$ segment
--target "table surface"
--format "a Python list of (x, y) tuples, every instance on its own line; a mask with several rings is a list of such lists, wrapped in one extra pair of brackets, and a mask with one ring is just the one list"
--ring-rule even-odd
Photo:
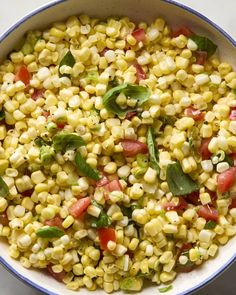
[[(232, 36), (236, 39), (236, 23), (235, 19), (236, 5), (236, 0), (179, 0), (178, 2), (185, 4), (197, 10), (208, 17), (219, 25)], [(10, 0), (4, 1), (4, 5), (1, 5), (0, 18), (0, 33), (3, 32), (18, 19), (32, 10), (46, 3), (53, 2), (48, 0), (36, 0), (32, 1), (28, 0)], [(235, 278), (236, 268), (236, 263), (229, 268), (226, 272), (208, 286), (195, 293), (197, 295), (202, 295), (209, 294), (220, 295), (224, 294), (231, 295), (235, 294), (236, 282)], [(1, 288), (0, 295), (40, 295), (40, 293), (23, 284), (12, 276), (0, 265), (0, 284)]]

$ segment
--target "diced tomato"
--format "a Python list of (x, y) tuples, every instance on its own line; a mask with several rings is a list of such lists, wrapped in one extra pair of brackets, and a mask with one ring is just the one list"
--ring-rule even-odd
[(204, 65), (207, 59), (208, 54), (207, 53), (206, 51), (196, 51), (195, 54), (196, 59), (195, 63), (200, 65)]
[(200, 121), (204, 120), (204, 114), (199, 110), (193, 108), (193, 107), (189, 107), (185, 109), (184, 114), (185, 116), (193, 118), (196, 121)]
[(189, 250), (193, 247), (191, 243), (184, 243), (179, 250), (177, 254), (176, 261), (177, 261), (175, 271), (181, 273), (186, 273), (190, 272), (196, 268), (196, 265), (192, 262), (190, 260), (184, 265), (180, 264), (178, 260), (181, 255), (183, 254), (183, 255), (189, 252)]
[(47, 268), (48, 271), (51, 276), (55, 279), (60, 282), (62, 282), (65, 276), (66, 276), (66, 272), (64, 271), (63, 271), (59, 273), (55, 273), (52, 268), (52, 265), (48, 265)]
[(229, 119), (233, 121), (236, 120), (236, 108), (231, 108), (231, 110), (230, 114)]
[(43, 115), (46, 119), (50, 116), (50, 112), (48, 111), (43, 111), (42, 113), (42, 117)]
[(116, 241), (116, 234), (114, 229), (112, 228), (99, 228), (98, 230), (98, 234), (100, 242), (100, 246), (102, 250), (108, 250), (107, 245), (109, 241), (117, 242)]
[(197, 205), (201, 204), (199, 197), (199, 191), (194, 191), (196, 192), (193, 192), (189, 194), (184, 196), (184, 197), (187, 202), (188, 203), (192, 204), (197, 206)]
[(96, 186), (99, 187), (101, 187), (107, 185), (109, 182), (109, 180), (107, 176), (105, 175), (103, 175), (103, 176), (100, 180), (96, 182)]
[(23, 192), (21, 192), (21, 195), (25, 197), (31, 197), (34, 191), (34, 189), (30, 189), (28, 190), (27, 190)]
[(26, 67), (26, 66), (22, 65), (24, 66), (20, 66), (15, 75), (15, 81), (21, 81), (26, 85), (24, 86), (28, 86), (30, 82), (31, 76), (29, 72)]
[(62, 228), (62, 225), (63, 219), (59, 216), (58, 215), (53, 218), (45, 221), (44, 224), (50, 226), (55, 226), (61, 228)]
[(109, 183), (105, 185), (105, 189), (106, 189), (110, 192), (117, 191), (121, 191), (123, 190), (121, 185), (118, 179), (116, 179), (109, 182)]
[(201, 145), (200, 150), (200, 154), (203, 160), (206, 160), (210, 158), (212, 154), (209, 150), (208, 147), (208, 146), (211, 140), (211, 138), (209, 139), (203, 139)]
[(140, 153), (145, 154), (149, 151), (148, 150), (147, 144), (141, 142), (137, 140), (133, 140), (125, 139), (121, 141), (121, 144), (123, 148), (123, 154), (127, 157), (132, 157)]
[(144, 29), (138, 29), (134, 31), (133, 30), (132, 35), (138, 42), (143, 41), (145, 40), (146, 36)]
[(202, 205), (198, 211), (198, 215), (203, 218), (207, 220), (206, 221), (212, 220), (213, 221), (217, 221), (218, 219), (218, 214), (217, 210), (213, 207), (211, 207), (208, 205), (204, 205), (203, 207)]
[(193, 35), (193, 33), (187, 26), (183, 26), (178, 29), (172, 32), (171, 35), (172, 38), (178, 37), (179, 35), (183, 35), (187, 37), (189, 37)]
[(100, 52), (100, 56), (104, 57), (102, 56), (106, 55), (104, 54), (110, 49), (106, 47)]
[[(236, 197), (234, 197), (233, 199), (232, 197), (231, 204), (229, 205), (229, 209), (236, 208)], [(0, 223), (1, 223), (1, 222), (0, 221)]]
[(138, 84), (141, 80), (145, 80), (146, 78), (146, 74), (141, 66), (136, 62), (135, 64), (134, 62), (134, 66), (136, 70), (136, 75), (137, 79), (136, 81)]
[(42, 97), (45, 91), (45, 89), (34, 89), (34, 91), (32, 95), (31, 96), (32, 99), (36, 101), (38, 99)]
[(212, 203), (214, 204), (214, 203), (217, 199), (217, 195), (215, 191), (206, 190), (208, 191), (205, 192), (209, 193), (209, 194), (211, 198)]
[(66, 124), (64, 123), (57, 123), (57, 127), (60, 129), (64, 129), (64, 128)]
[(190, 243), (185, 243), (181, 246), (180, 251), (181, 255), (182, 253), (187, 251), (191, 249), (192, 248), (192, 244)]
[(128, 112), (126, 115), (125, 119), (129, 120), (133, 118), (133, 117), (137, 115), (137, 112), (135, 111), (130, 111), (132, 112)]
[(230, 190), (230, 188), (234, 185), (236, 178), (236, 167), (232, 167), (227, 170), (219, 174), (217, 180), (217, 188), (220, 193), (224, 193)]
[(91, 201), (90, 197), (85, 197), (80, 199), (69, 208), (69, 211), (71, 215), (75, 218), (79, 218), (82, 214), (85, 210), (86, 212), (87, 207), (90, 205)]
[(9, 222), (8, 217), (6, 213), (6, 212), (2, 213), (0, 215), (0, 224), (2, 224), (4, 226), (8, 226)]
[(179, 197), (179, 201), (178, 205), (174, 205), (174, 204), (170, 202), (164, 205), (163, 208), (163, 209), (167, 211), (171, 211), (174, 210), (172, 211), (180, 212), (188, 208), (188, 204), (184, 199), (183, 197)]

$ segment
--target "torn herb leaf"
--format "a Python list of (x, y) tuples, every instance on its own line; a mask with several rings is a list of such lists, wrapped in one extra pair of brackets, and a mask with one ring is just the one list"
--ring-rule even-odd
[(128, 108), (123, 109), (117, 104), (116, 100), (119, 94), (123, 93), (127, 98), (129, 98), (137, 100), (137, 107), (141, 105), (150, 98), (150, 91), (147, 87), (134, 85), (127, 84), (123, 84), (110, 89), (103, 97), (103, 104), (106, 109), (111, 112), (115, 114), (120, 116), (124, 116), (129, 112), (135, 110), (135, 108), (126, 107)]
[(0, 111), (0, 120), (1, 122), (4, 118), (5, 120), (5, 113), (3, 109)]
[(61, 74), (60, 72), (60, 68), (64, 65), (66, 65), (72, 68), (74, 65), (76, 61), (75, 60), (75, 59), (70, 50), (69, 50), (62, 59), (59, 65), (59, 75), (60, 77), (64, 76), (68, 77), (71, 75), (65, 74)]
[(105, 212), (101, 212), (98, 218), (96, 218), (92, 219), (91, 226), (91, 227), (95, 228), (99, 228), (108, 227), (111, 225), (111, 220), (109, 216)]
[(170, 164), (167, 166), (166, 177), (168, 185), (170, 190), (174, 196), (181, 196), (189, 194), (200, 189), (197, 183), (195, 183), (189, 175), (184, 173), (181, 166), (179, 162), (175, 162), (177, 163)]
[(5, 182), (1, 176), (0, 177), (0, 197), (5, 198), (6, 198), (9, 193), (9, 189), (7, 184)]
[(79, 171), (85, 175), (86, 176), (90, 178), (95, 180), (99, 180), (100, 179), (100, 175), (97, 170), (93, 169), (90, 165), (87, 164), (85, 159), (83, 158), (79, 152), (78, 151), (75, 157), (75, 163)]
[(209, 58), (210, 57), (215, 53), (215, 52), (217, 48), (217, 45), (212, 42), (209, 38), (203, 36), (193, 35), (190, 38), (196, 43), (198, 47), (198, 51), (203, 51), (207, 52)]
[(64, 154), (67, 150), (70, 150), (78, 148), (85, 145), (85, 143), (83, 139), (78, 135), (76, 133), (72, 133), (60, 132), (61, 133), (57, 133), (53, 138), (53, 146), (56, 152), (60, 152)]
[(155, 142), (153, 130), (151, 127), (149, 127), (147, 135), (147, 141), (149, 153), (150, 157), (151, 167), (156, 170), (158, 174), (160, 173), (160, 169), (158, 161), (158, 151), (155, 146)]
[(216, 222), (215, 222), (211, 220), (209, 220), (205, 225), (205, 227), (203, 228), (208, 229), (214, 229), (216, 226)]
[(158, 289), (160, 293), (164, 293), (169, 291), (173, 289), (173, 286), (171, 285), (164, 287)]
[(43, 238), (49, 238), (47, 239), (54, 238), (58, 238), (64, 235), (64, 231), (63, 231), (57, 227), (53, 226), (48, 226), (50, 227), (38, 229), (36, 233), (37, 236)]

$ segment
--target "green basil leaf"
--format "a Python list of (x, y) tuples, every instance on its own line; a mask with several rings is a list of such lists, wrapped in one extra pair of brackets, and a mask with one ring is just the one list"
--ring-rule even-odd
[(7, 196), (9, 193), (9, 189), (7, 185), (4, 180), (3, 180), (1, 176), (0, 177), (0, 197), (4, 197), (3, 198), (7, 197)]
[(47, 165), (49, 165), (54, 159), (55, 153), (54, 149), (50, 146), (47, 145), (47, 146), (44, 145), (40, 147), (40, 159), (42, 163), (42, 164)]
[(189, 194), (195, 191), (199, 190), (199, 186), (192, 179), (189, 175), (184, 173), (181, 166), (179, 162), (175, 162), (177, 163), (170, 164), (167, 166), (166, 177), (167, 182), (170, 190), (174, 196), (179, 196)]
[(52, 142), (44, 139), (45, 138), (43, 138), (39, 136), (34, 140), (34, 141), (37, 146), (40, 147), (48, 145), (51, 145)]
[(225, 157), (223, 161), (228, 163), (229, 165), (229, 166), (233, 167), (234, 165), (234, 161), (229, 155), (225, 155)]
[(77, 148), (81, 146), (85, 145), (85, 143), (83, 139), (78, 135), (76, 133), (72, 133), (60, 132), (61, 133), (57, 133), (53, 138), (53, 148), (54, 148), (56, 152), (60, 152), (64, 153), (68, 150), (76, 149)]
[(5, 114), (4, 110), (1, 110), (0, 113), (0, 120), (1, 122), (4, 118), (5, 120)]
[(234, 89), (232, 90), (235, 95), (236, 95), (236, 89)]
[(163, 127), (168, 126), (166, 125), (174, 126), (175, 122), (176, 122), (176, 118), (174, 117), (169, 116), (165, 115), (162, 116), (161, 117), (160, 115), (159, 120), (162, 121)]
[(100, 174), (95, 170), (88, 165), (85, 160), (81, 155), (78, 151), (75, 157), (75, 163), (79, 171), (90, 178), (96, 180), (96, 181), (100, 179)]
[(129, 112), (136, 109), (127, 107), (126, 109), (122, 109), (116, 102), (117, 97), (120, 93), (124, 93), (126, 97), (134, 99), (138, 100), (137, 101), (138, 106), (142, 105), (144, 102), (148, 100), (150, 96), (150, 92), (149, 89), (143, 86), (132, 85), (128, 84), (123, 84), (110, 89), (103, 97), (103, 104), (106, 109), (115, 114), (120, 116), (124, 116), (127, 112)]
[(147, 135), (147, 141), (149, 153), (150, 157), (151, 167), (156, 170), (158, 174), (160, 173), (160, 169), (158, 161), (158, 151), (155, 146), (154, 136), (153, 129), (150, 127), (149, 127)]
[(51, 238), (58, 238), (64, 235), (64, 232), (60, 229), (58, 227), (50, 226), (46, 228), (44, 228), (38, 229), (36, 233), (37, 236), (42, 238), (46, 238), (50, 239)]
[(160, 293), (164, 293), (169, 291), (173, 289), (173, 286), (171, 285), (164, 287), (158, 289)]
[(70, 50), (69, 50), (62, 59), (59, 65), (59, 75), (60, 77), (64, 76), (68, 77), (71, 75), (65, 74), (61, 74), (60, 72), (60, 68), (64, 65), (70, 66), (72, 68), (76, 62), (76, 61)]
[(209, 221), (206, 223), (204, 228), (207, 229), (214, 229), (216, 227), (216, 223), (215, 222), (210, 220), (211, 221)]
[(190, 38), (196, 43), (198, 47), (198, 51), (203, 51), (207, 52), (208, 56), (208, 57), (212, 56), (215, 52), (217, 48), (217, 45), (212, 42), (211, 40), (206, 37), (196, 35), (192, 35)]
[(96, 228), (109, 227), (111, 224), (111, 220), (109, 216), (104, 212), (101, 212), (98, 218), (96, 218), (92, 219), (91, 226), (91, 227)]
[(103, 207), (99, 204), (93, 199), (91, 199), (91, 204), (101, 209), (102, 211)]

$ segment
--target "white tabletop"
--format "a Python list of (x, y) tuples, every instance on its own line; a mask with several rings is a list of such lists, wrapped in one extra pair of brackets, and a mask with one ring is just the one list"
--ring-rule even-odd
[[(208, 17), (219, 25), (232, 36), (236, 39), (236, 23), (235, 19), (236, 9), (236, 1), (234, 0), (176, 0), (181, 3), (185, 4), (197, 10)], [(18, 19), (32, 10), (46, 3), (53, 2), (48, 0), (10, 0), (4, 1), (2, 0), (0, 14), (0, 34)], [(236, 263), (228, 269), (223, 275), (208, 286), (195, 293), (197, 295), (209, 295), (207, 294), (221, 295), (225, 294), (230, 295), (236, 294), (236, 279), (235, 275), (236, 271)], [(0, 295), (40, 295), (38, 292), (20, 282), (12, 276), (4, 269), (0, 265)]]

